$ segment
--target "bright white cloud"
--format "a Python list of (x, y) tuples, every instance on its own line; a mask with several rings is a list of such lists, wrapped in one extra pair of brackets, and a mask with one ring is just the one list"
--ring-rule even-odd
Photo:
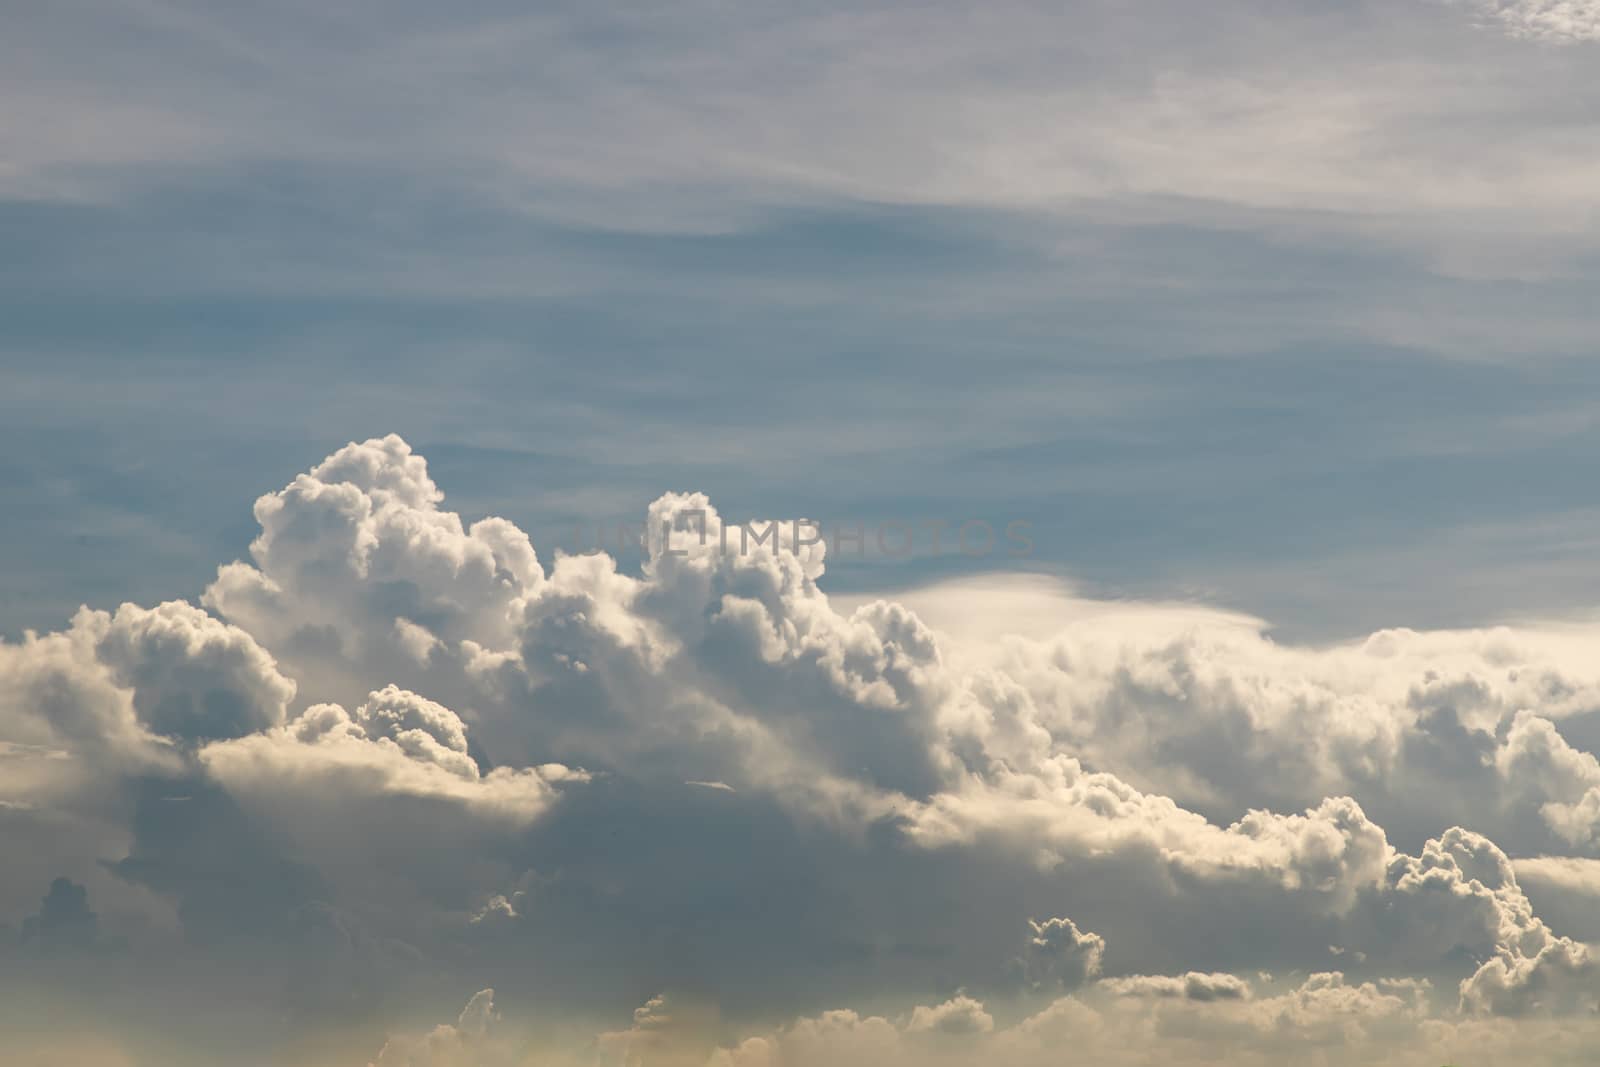
[[(373, 797), (408, 796), (449, 800), (481, 813), (523, 822), (536, 816), (555, 801), (555, 783), (582, 781), (587, 775), (556, 764), (520, 769), (500, 767), (483, 774), (467, 752), (463, 725), (446, 708), (391, 686), (375, 694), (352, 715), (336, 705), (315, 705), (285, 728), (229, 742), (213, 744), (200, 752), (200, 760), (210, 774), (235, 792), (285, 794), (283, 800), (339, 806), (341, 790)], [(436, 718), (428, 725), (461, 745), (456, 749), (424, 728), (398, 728), (390, 715), (397, 705), (411, 712), (422, 706)]]

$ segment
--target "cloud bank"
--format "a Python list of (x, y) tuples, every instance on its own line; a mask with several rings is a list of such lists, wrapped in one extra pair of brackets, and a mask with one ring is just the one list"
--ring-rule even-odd
[[(0, 837), (9, 858), (0, 896), (15, 924), (3, 956), (7, 978), (96, 1003), (84, 966), (137, 975), (151, 998), (222, 995), (261, 1032), (260, 1063), (313, 1036), (393, 1030), (376, 1064), (520, 1062), (536, 1054), (631, 1064), (1042, 1063), (1068, 1045), (1101, 1062), (1408, 1062), (1544, 1038), (1552, 1064), (1594, 1039), (1600, 968), (1581, 919), (1600, 858), (1600, 679), (1593, 628), (1537, 626), (1454, 632), (1387, 631), (1333, 646), (1279, 645), (1261, 622), (1195, 606), (1097, 604), (1039, 586), (1018, 625), (936, 626), (890, 599), (840, 607), (825, 593), (826, 546), (798, 541), (788, 523), (761, 544), (716, 537), (724, 519), (704, 495), (669, 492), (648, 508), (645, 563), (632, 575), (605, 554), (541, 556), (525, 534), (503, 519), (461, 520), (406, 442), (395, 435), (348, 445), (258, 502), (250, 559), (224, 565), (199, 602), (81, 611), (64, 630), (0, 646)], [(406, 1030), (416, 1004), (439, 1005), (489, 983), (452, 1025)], [(960, 618), (965, 589), (920, 592), (934, 621)], [(95, 1025), (148, 1058), (150, 1035), (107, 1015)]]

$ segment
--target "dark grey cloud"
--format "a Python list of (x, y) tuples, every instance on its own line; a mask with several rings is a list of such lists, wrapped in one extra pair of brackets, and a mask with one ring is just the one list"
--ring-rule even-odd
[(24, 919), (17, 940), (18, 947), (29, 952), (89, 951), (101, 945), (98, 917), (89, 907), (86, 888), (62, 876), (53, 880), (37, 914)]

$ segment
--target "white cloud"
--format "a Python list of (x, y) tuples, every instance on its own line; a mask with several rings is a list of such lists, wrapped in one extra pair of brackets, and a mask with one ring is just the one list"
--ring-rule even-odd
[[(361, 51), (333, 50), (346, 21), (326, 14), (326, 33), (267, 32), (224, 11), (181, 4), (124, 8), (115, 76), (94, 63), (103, 46), (66, 10), (36, 23), (6, 65), (12, 187), (39, 195), (102, 190), (152, 160), (210, 166), (267, 157), (349, 167), (365, 164), (460, 184), (458, 161), (471, 160), (471, 196), (615, 227), (728, 230), (770, 202), (831, 200), (996, 205), (1034, 210), (1174, 214), (1204, 203), (1303, 213), (1307, 225), (1329, 225), (1328, 213), (1366, 215), (1355, 231), (1410, 219), (1414, 236), (1439, 240), (1438, 215), (1492, 229), (1485, 213), (1561, 231), (1591, 181), (1595, 162), (1526, 118), (1584, 87), (1568, 71), (1515, 55), (1485, 54), (1462, 39), (1469, 20), (1444, 5), (1405, 2), (1329, 14), (1307, 5), (1210, 4), (1203, 13), (1171, 3), (1140, 14), (1102, 4), (1000, 3), (979, 29), (950, 4), (800, 11), (759, 3), (735, 12), (693, 3), (664, 20), (629, 11), (550, 10), (457, 22), (449, 31), (396, 14), (392, 25), (367, 27)], [(1588, 0), (1464, 0), (1477, 15), (1517, 35), (1564, 40), (1592, 38), (1597, 14)], [(28, 44), (62, 51), (80, 72), (71, 94), (25, 57)], [(249, 90), (192, 62), (196, 49), (265, 78)], [(1511, 94), (1530, 104), (1505, 114), (1489, 106)], [(1494, 136), (1514, 142), (1491, 159), (1480, 146)]]
[(1487, 21), (1515, 37), (1560, 43), (1590, 42), (1600, 40), (1600, 4), (1592, 0), (1453, 0), (1471, 6)]
[(1548, 826), (1560, 840), (1577, 849), (1592, 851), (1600, 842), (1600, 763), (1592, 754), (1573, 748), (1550, 721), (1525, 710), (1515, 717), (1502, 748), (1496, 753), (1496, 766), (1502, 777), (1524, 796), (1531, 796)]
[(1137, 976), (1086, 994), (1064, 997), (1010, 1027), (982, 1026), (943, 1032), (917, 1022), (935, 1018), (990, 1018), (977, 1002), (962, 996), (936, 1008), (917, 1008), (905, 1026), (843, 1010), (826, 1013), (717, 1051), (708, 1062), (716, 1067), (810, 1067), (814, 1065), (889, 1065), (990, 1063), (1010, 1067), (1032, 1067), (1059, 1062), (1064, 1048), (1083, 1061), (1113, 1064), (1214, 1062), (1219, 1055), (1229, 1063), (1265, 1065), (1293, 1060), (1328, 1065), (1351, 1065), (1375, 1061), (1412, 1064), (1455, 1044), (1450, 1028), (1430, 1025), (1420, 997), (1424, 987), (1410, 980), (1354, 984), (1338, 973), (1319, 973), (1280, 993), (1252, 998), (1247, 982), (1224, 975)]
[(950, 1035), (985, 1034), (994, 1028), (994, 1020), (984, 1009), (982, 1003), (964, 994), (959, 994), (953, 998), (935, 1006), (918, 1006), (913, 1009), (906, 1027), (910, 1033), (933, 1032)]
[(1025, 947), (1025, 953), (1019, 963), (1023, 980), (1033, 989), (1075, 989), (1101, 972), (1106, 940), (1095, 933), (1080, 930), (1072, 920), (1067, 918), (1050, 918), (1041, 922), (1030, 919), (1028, 924), (1032, 934)]
[(1100, 987), (1112, 995), (1163, 999), (1172, 998), (1203, 1002), (1218, 1000), (1243, 1000), (1252, 996), (1249, 982), (1232, 975), (1191, 972), (1185, 975), (1171, 976), (1136, 976), (1104, 980)]
[[(284, 896), (372, 924), (372, 958), (496, 958), (498, 989), (533, 945), (556, 956), (578, 950), (607, 979), (635, 968), (647, 938), (700, 945), (694, 973), (715, 985), (725, 952), (788, 962), (749, 998), (830, 992), (841, 958), (892, 998), (927, 959), (963, 992), (895, 1018), (832, 1012), (717, 1050), (715, 1000), (673, 993), (600, 1043), (617, 1063), (787, 1062), (863, 1049), (934, 1063), (964, 1040), (1031, 1063), (1030, 1043), (1058, 1025), (1149, 1043), (1235, 1045), (1269, 1063), (1290, 1031), (1342, 1057), (1426, 1039), (1429, 1026), (1467, 1027), (1582, 1015), (1592, 1007), (1596, 965), (1586, 944), (1538, 915), (1507, 851), (1547, 857), (1524, 867), (1536, 882), (1569, 890), (1587, 869), (1558, 864), (1592, 843), (1583, 814), (1600, 772), (1577, 742), (1600, 706), (1589, 630), (1389, 631), (1336, 647), (1278, 645), (1257, 621), (1182, 605), (1100, 605), (1050, 589), (1031, 606), (1015, 587), (1001, 600), (1029, 607), (1026, 634), (932, 626), (888, 599), (840, 606), (824, 593), (825, 551), (779, 523), (774, 540), (744, 546), (704, 496), (668, 493), (649, 509), (649, 556), (636, 577), (605, 556), (556, 556), (547, 573), (524, 534), (498, 519), (468, 524), (446, 509), (421, 457), (393, 436), (348, 446), (256, 505), (263, 527), (249, 562), (226, 565), (205, 598), (221, 620), (187, 604), (80, 613), (68, 630), (0, 648), (0, 728), (10, 820), (86, 811), (112, 830), (73, 838), (79, 863), (128, 859), (146, 884), (186, 902), (182, 807), (147, 798), (134, 821), (125, 796), (151, 775), (236, 807), (266, 873), (281, 861), (311, 868)], [(743, 916), (741, 893), (775, 894), (806, 913), (788, 923), (752, 922), (734, 939), (704, 936), (703, 895), (717, 891), (717, 916)], [(1239, 973), (1317, 971), (1332, 944), (1352, 972), (1255, 989)], [(815, 884), (782, 887), (761, 870), (770, 834)], [(403, 1055), (456, 1055), (477, 1036), (464, 1020)], [(1013, 1026), (1022, 995), (1073, 993)], [(663, 987), (685, 974), (672, 953), (649, 956)], [(922, 599), (946, 613), (963, 591), (946, 588)], [(226, 926), (227, 888), (207, 917)]]
[[(1359, 983), (1338, 972), (1319, 972), (1288, 985), (1260, 991), (1232, 975), (1132, 976), (1057, 1000), (1009, 1025), (998, 1025), (981, 1002), (963, 993), (934, 1006), (918, 1005), (898, 1019), (837, 1008), (726, 1042), (717, 1017), (660, 994), (636, 1010), (630, 1028), (602, 1033), (590, 1043), (599, 1060), (579, 1054), (569, 1060), (550, 1049), (550, 1062), (594, 1062), (642, 1067), (914, 1067), (983, 1063), (1006, 1067), (1042, 1067), (1060, 1062), (1064, 1047), (1076, 1059), (1125, 1067), (1153, 1062), (1180, 1064), (1218, 1062), (1264, 1067), (1289, 1060), (1331, 1067), (1381, 1062), (1413, 1067), (1537, 1048), (1540, 1062), (1578, 1067), (1598, 1032), (1592, 1019), (1545, 1023), (1496, 1020), (1441, 1021), (1429, 1016), (1426, 983), (1405, 977)], [(441, 1027), (448, 1046), (456, 1028)]]
[(156, 734), (189, 742), (238, 737), (281, 725), (296, 691), (294, 683), (280, 674), (273, 660), (246, 631), (219, 623), (204, 612), (183, 602), (170, 602), (148, 611), (124, 604), (112, 618), (98, 612), (86, 617), (101, 631), (96, 656), (110, 668), (113, 678), (134, 693), (135, 710), (142, 722)]
[[(208, 746), (199, 752), (201, 762), (212, 776), (238, 794), (274, 798), (274, 803), (321, 804), (338, 807), (352, 797), (409, 796), (453, 802), (476, 813), (521, 823), (534, 818), (555, 802), (557, 783), (585, 781), (585, 774), (554, 763), (532, 768), (497, 767), (484, 774), (467, 752), (465, 725), (449, 710), (418, 695), (391, 686), (374, 693), (352, 715), (337, 705), (317, 704), (283, 728)], [(314, 810), (306, 810), (306, 818), (316, 818)]]
[(436, 507), (442, 496), (427, 474), (425, 462), (395, 435), (342, 449), (279, 492), (259, 498), (255, 510), (262, 529), (250, 549), (260, 569), (238, 564), (223, 568), (203, 600), (208, 607), (245, 627), (271, 647), (292, 646), (311, 652), (300, 660), (360, 658), (412, 673), (441, 642), (471, 641), (500, 648), (511, 639), (524, 597), (538, 588), (545, 578), (527, 536), (502, 519), (484, 519), (466, 528), (455, 514)]
[(1556, 856), (1520, 858), (1512, 862), (1517, 876), (1522, 883), (1542, 883), (1593, 896), (1600, 897), (1600, 859)]

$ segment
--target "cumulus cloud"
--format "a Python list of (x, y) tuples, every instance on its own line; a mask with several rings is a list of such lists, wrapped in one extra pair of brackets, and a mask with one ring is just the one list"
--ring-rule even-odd
[(935, 1006), (918, 1006), (913, 1009), (906, 1028), (910, 1033), (927, 1032), (956, 1035), (987, 1033), (994, 1028), (994, 1020), (984, 1009), (982, 1003), (964, 994), (959, 994), (955, 997)]
[(1503, 833), (1524, 829), (1494, 768), (1504, 732), (1517, 711), (1531, 709), (1552, 722), (1586, 722), (1600, 706), (1600, 682), (1586, 649), (1597, 635), (1587, 631), (1380, 632), (1358, 642), (1313, 649), (1280, 645), (1259, 624), (1221, 613), (1124, 608), (1117, 615), (1070, 601), (1058, 605), (1064, 620), (1051, 636), (1016, 637), (989, 643), (986, 662), (1009, 683), (1004, 704), (1012, 718), (1048, 733), (1056, 745), (1134, 785), (1151, 787), (1215, 818), (1232, 818), (1247, 808), (1301, 808), (1332, 795), (1353, 795), (1392, 832), (1414, 846), (1441, 829), (1444, 819), (1463, 819)]
[(0, 831), (7, 845), (8, 878), (0, 879), (0, 899), (15, 907), (49, 878), (66, 871), (81, 879), (97, 873), (97, 861), (121, 859), (131, 840), (130, 819), (142, 782), (154, 779), (178, 782), (193, 771), (195, 751), (211, 739), (238, 737), (282, 722), (296, 688), (252, 637), (188, 604), (172, 602), (148, 610), (126, 603), (114, 613), (81, 609), (63, 632), (41, 635), (29, 632), (19, 644), (0, 641)]
[[(527, 959), (561, 960), (600, 988), (693, 981), (596, 1045), (618, 1063), (795, 1062), (860, 1048), (926, 1063), (966, 1040), (1022, 1056), (1056, 1026), (1153, 1042), (1234, 1043), (1268, 1060), (1286, 1032), (1351, 1050), (1416, 1039), (1430, 1024), (1483, 1027), (1582, 1015), (1594, 1006), (1595, 963), (1585, 942), (1541, 917), (1517, 877), (1572, 893), (1587, 870), (1558, 864), (1593, 848), (1600, 766), (1581, 744), (1600, 709), (1590, 630), (1557, 628), (1428, 633), (1396, 630), (1329, 647), (1280, 646), (1258, 621), (1200, 608), (1053, 600), (1059, 623), (1007, 635), (953, 632), (888, 599), (839, 605), (825, 593), (826, 547), (801, 522), (733, 522), (699, 494), (666, 494), (648, 508), (644, 565), (632, 575), (604, 554), (539, 559), (527, 537), (503, 519), (461, 520), (406, 442), (393, 436), (347, 446), (255, 505), (262, 528), (247, 561), (223, 566), (202, 603), (79, 613), (65, 631), (0, 645), (0, 831), (44, 837), (67, 814), (102, 831), (70, 834), (76, 861), (168, 901), (192, 939), (271, 913), (256, 929), (345, 931), (352, 960), (445, 960), (494, 968), (495, 987), (529, 982)], [(940, 992), (894, 1017), (820, 1010), (838, 989), (908, 992), (932, 969)], [(813, 1015), (730, 1047), (708, 1038), (724, 1001), (769, 1018), (797, 997)], [(397, 1040), (387, 1062), (449, 1062), (480, 1037), (476, 1011), (419, 1043)], [(1240, 974), (1315, 973), (1294, 987), (1258, 988)], [(1320, 974), (1334, 945), (1349, 974)], [(372, 963), (361, 988), (397, 978)]]
[(169, 602), (149, 611), (125, 604), (112, 616), (92, 612), (84, 621), (99, 633), (96, 654), (118, 684), (133, 691), (136, 714), (152, 733), (191, 742), (237, 737), (280, 725), (297, 687), (279, 673), (274, 661), (245, 631), (219, 623), (204, 612), (183, 602)]
[[(1228, 974), (1142, 975), (1103, 981), (1001, 1026), (980, 1001), (962, 992), (935, 1005), (918, 1005), (896, 1018), (841, 1007), (727, 1040), (723, 1019), (660, 994), (636, 1009), (630, 1027), (601, 1033), (588, 1044), (592, 1055), (572, 1060), (641, 1067), (914, 1067), (983, 1063), (1007, 1067), (1042, 1067), (1060, 1062), (1063, 1048), (1085, 1061), (1117, 1065), (1216, 1062), (1220, 1052), (1227, 1062), (1259, 1067), (1290, 1061), (1342, 1067), (1381, 1062), (1416, 1067), (1471, 1055), (1500, 1056), (1536, 1041), (1541, 1063), (1580, 1065), (1598, 1031), (1593, 1019), (1541, 1022), (1435, 1018), (1428, 1005), (1428, 982), (1402, 977), (1355, 982), (1340, 972), (1316, 972), (1292, 983), (1259, 989), (1246, 979)], [(432, 1039), (438, 1047), (460, 1048), (460, 1027), (438, 1027)], [(395, 1061), (400, 1063), (452, 1063), (456, 1060)]]
[(66, 631), (41, 637), (30, 632), (21, 645), (0, 644), (0, 674), (5, 683), (0, 705), (0, 737), (13, 757), (57, 758), (127, 771), (177, 766), (178, 751), (210, 740), (239, 737), (282, 724), (296, 685), (280, 673), (273, 658), (247, 633), (183, 602), (170, 602), (148, 610), (126, 603), (113, 614), (83, 608)]
[(1525, 710), (1515, 717), (1502, 747), (1496, 752), (1496, 765), (1502, 777), (1523, 795), (1532, 797), (1549, 828), (1567, 845), (1591, 851), (1600, 843), (1600, 759), (1569, 744), (1551, 721)]
[[(525, 823), (555, 803), (558, 784), (584, 781), (587, 774), (553, 763), (534, 768), (498, 767), (484, 773), (467, 751), (466, 727), (452, 711), (415, 693), (392, 686), (372, 693), (352, 714), (336, 704), (317, 704), (282, 728), (204, 747), (198, 757), (209, 774), (232, 792), (268, 803), (323, 804), (338, 809), (360, 798), (409, 797), (439, 800), (477, 813)], [(304, 817), (316, 818), (308, 807)]]
[[(1088, 993), (1064, 997), (1009, 1027), (996, 1027), (978, 1002), (962, 996), (934, 1008), (918, 1007), (903, 1024), (847, 1010), (830, 1011), (720, 1050), (708, 1061), (717, 1067), (747, 1067), (874, 1064), (991, 1063), (1011, 1067), (1031, 1067), (1060, 1062), (1063, 1047), (1087, 1062), (1118, 1064), (1191, 1061), (1197, 1053), (1210, 1060), (1223, 1047), (1227, 1062), (1262, 1065), (1286, 1061), (1353, 1065), (1381, 1058), (1385, 1062), (1427, 1062), (1456, 1039), (1448, 1027), (1432, 1027), (1421, 999), (1423, 985), (1408, 979), (1354, 984), (1337, 972), (1313, 974), (1298, 985), (1263, 997), (1252, 997), (1247, 982), (1226, 975), (1142, 976), (1104, 984)], [(988, 1024), (943, 1033), (927, 1023), (946, 1019), (987, 1020)]]
[(456, 514), (437, 508), (443, 496), (428, 476), (425, 462), (396, 435), (344, 447), (281, 491), (258, 499), (254, 511), (262, 530), (250, 547), (259, 568), (237, 563), (223, 568), (205, 596), (205, 604), (273, 646), (295, 649), (306, 667), (343, 658), (366, 659), (393, 666), (425, 659), (439, 641), (473, 641), (501, 648), (509, 643), (523, 598), (542, 584), (544, 576), (528, 537), (505, 520), (489, 518), (466, 527)]
[(1080, 930), (1070, 918), (1050, 918), (1042, 922), (1029, 919), (1028, 923), (1032, 936), (1028, 939), (1025, 955), (1017, 962), (1024, 981), (1033, 989), (1072, 988), (1079, 986), (1100, 972), (1105, 949), (1105, 939), (1097, 934)]

